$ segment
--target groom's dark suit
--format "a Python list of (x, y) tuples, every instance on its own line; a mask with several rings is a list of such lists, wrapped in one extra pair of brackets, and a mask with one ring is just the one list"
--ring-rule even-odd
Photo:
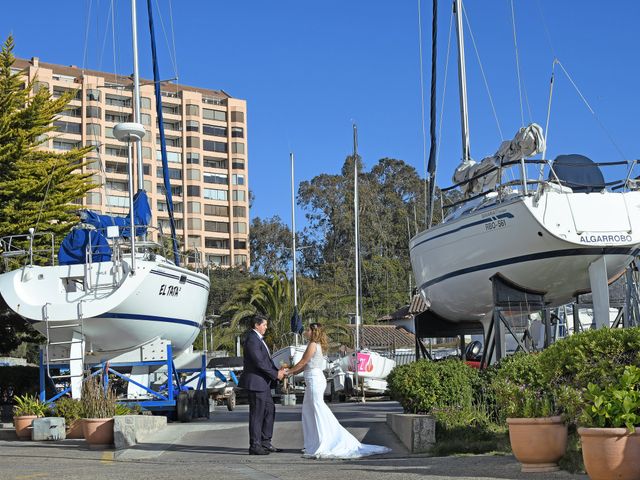
[(242, 374), (240, 379), (239, 386), (248, 390), (249, 406), (249, 424), (250, 448), (258, 448), (271, 446), (275, 413), (275, 407), (271, 393), (271, 383), (278, 379), (278, 370), (271, 359), (267, 348), (257, 331), (252, 330), (247, 333), (244, 345), (244, 365)]

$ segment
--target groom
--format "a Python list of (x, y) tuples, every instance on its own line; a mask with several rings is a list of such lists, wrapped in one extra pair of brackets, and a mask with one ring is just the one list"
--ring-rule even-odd
[(268, 318), (256, 314), (251, 320), (250, 329), (247, 333), (244, 344), (244, 365), (242, 374), (238, 385), (248, 391), (249, 405), (249, 432), (250, 442), (249, 455), (267, 455), (272, 452), (278, 452), (282, 450), (274, 447), (271, 443), (275, 413), (275, 407), (271, 393), (271, 383), (276, 380), (282, 380), (285, 374), (284, 369), (278, 370), (271, 359), (269, 350), (263, 338), (268, 326)]

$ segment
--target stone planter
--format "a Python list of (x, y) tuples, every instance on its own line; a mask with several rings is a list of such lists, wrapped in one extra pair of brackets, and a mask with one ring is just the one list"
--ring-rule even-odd
[(509, 429), (509, 436), (513, 454), (522, 465), (521, 472), (549, 472), (559, 470), (558, 462), (566, 452), (568, 435), (568, 429), (559, 415), (554, 417), (530, 418), (507, 418)]
[(85, 439), (89, 445), (89, 449), (98, 449), (113, 448), (114, 438), (114, 418), (86, 418), (82, 420), (83, 434)]
[(18, 416), (14, 417), (14, 424), (16, 432), (18, 439), (23, 440), (31, 440), (32, 430), (32, 421), (39, 417), (33, 415), (28, 415), (24, 416)]
[(434, 417), (428, 415), (412, 414), (399, 414), (389, 413), (387, 416), (387, 424), (409, 451), (411, 453), (427, 453), (436, 442), (435, 434), (436, 428), (436, 422)]
[(579, 428), (578, 432), (581, 438), (583, 457), (586, 471), (591, 480), (635, 480), (640, 478), (640, 432), (631, 433), (625, 428)]

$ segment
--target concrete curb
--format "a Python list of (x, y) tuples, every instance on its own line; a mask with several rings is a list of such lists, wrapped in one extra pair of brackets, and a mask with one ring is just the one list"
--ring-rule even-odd
[(436, 424), (434, 417), (426, 415), (388, 413), (386, 423), (405, 446), (412, 454), (428, 452), (436, 442), (435, 434)]
[(139, 415), (123, 415), (114, 417), (114, 441), (115, 449), (118, 450), (129, 448), (143, 441), (151, 435), (167, 427), (167, 418), (163, 416)]

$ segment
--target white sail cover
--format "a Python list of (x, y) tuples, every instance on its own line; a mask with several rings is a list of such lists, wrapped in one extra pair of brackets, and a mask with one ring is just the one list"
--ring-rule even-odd
[[(521, 159), (540, 153), (544, 150), (545, 142), (542, 127), (534, 122), (526, 127), (521, 128), (512, 140), (502, 142), (497, 152), (492, 156), (484, 158), (480, 163), (471, 160), (462, 162), (455, 171), (453, 177), (453, 183), (460, 183), (490, 170), (504, 163)], [(493, 189), (498, 181), (498, 169), (489, 174), (471, 181), (461, 186), (463, 193), (468, 196)]]

